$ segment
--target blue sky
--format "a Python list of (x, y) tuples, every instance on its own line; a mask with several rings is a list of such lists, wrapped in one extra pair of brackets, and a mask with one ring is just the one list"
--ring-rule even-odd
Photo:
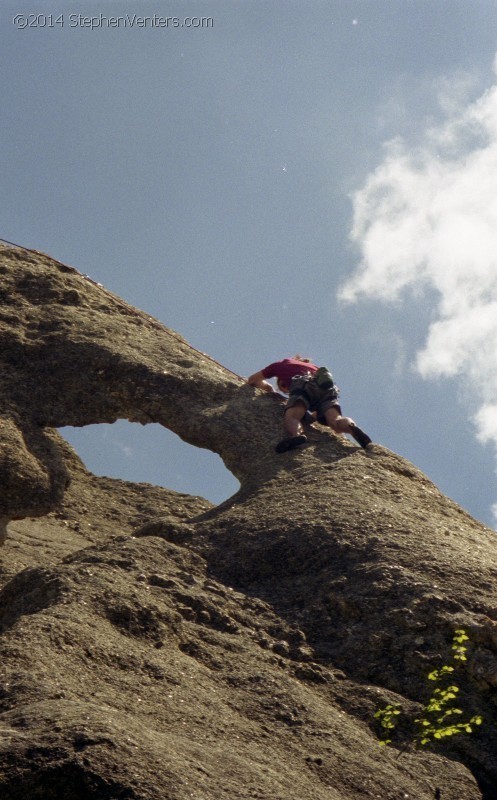
[[(495, 527), (497, 426), (497, 212), (494, 188), (497, 177), (496, 10), (495, 0), (329, 0), (315, 3), (285, 0), (149, 2), (33, 0), (28, 4), (4, 0), (0, 10), (2, 89), (0, 236), (63, 260), (157, 318), (238, 374), (248, 375), (276, 359), (299, 352), (330, 366), (341, 389), (342, 406), (374, 439), (409, 459), (477, 518)], [(97, 473), (152, 483), (222, 501), (238, 488), (216, 455), (192, 448), (164, 429), (119, 423), (64, 432), (90, 469)], [(175, 16), (178, 27), (157, 20)]]

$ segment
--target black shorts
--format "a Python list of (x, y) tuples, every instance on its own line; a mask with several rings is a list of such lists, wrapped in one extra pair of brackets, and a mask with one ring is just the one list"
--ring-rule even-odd
[(304, 403), (306, 410), (311, 411), (316, 411), (319, 419), (320, 417), (324, 419), (325, 412), (330, 408), (334, 407), (341, 415), (341, 409), (338, 400), (338, 392), (335, 386), (328, 389), (323, 389), (319, 387), (312, 377), (313, 376), (297, 376), (292, 379), (290, 386), (289, 397), (286, 406), (287, 409), (293, 407), (298, 403)]

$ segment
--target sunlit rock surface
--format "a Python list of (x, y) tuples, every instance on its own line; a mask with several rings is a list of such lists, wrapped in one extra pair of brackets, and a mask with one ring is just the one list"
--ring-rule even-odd
[[(217, 800), (239, 798), (266, 800), (355, 800), (360, 798), (469, 800), (497, 798), (495, 699), (497, 680), (496, 536), (446, 497), (414, 466), (376, 443), (366, 451), (320, 427), (309, 429), (309, 443), (300, 451), (277, 456), (273, 448), (280, 435), (282, 403), (260, 393), (155, 320), (74, 271), (42, 254), (5, 246), (0, 249), (1, 414), (0, 511), (4, 544), (0, 551), (0, 794), (5, 800), (46, 799)], [(238, 494), (220, 506), (163, 488), (91, 476), (56, 429), (115, 420), (161, 423), (191, 444), (217, 452), (242, 485)], [(471, 638), (469, 662), (457, 677), (464, 713), (484, 716), (482, 728), (434, 750), (379, 748), (374, 712), (389, 702), (400, 702), (414, 717), (428, 697), (427, 672), (449, 660), (453, 630), (464, 626)]]

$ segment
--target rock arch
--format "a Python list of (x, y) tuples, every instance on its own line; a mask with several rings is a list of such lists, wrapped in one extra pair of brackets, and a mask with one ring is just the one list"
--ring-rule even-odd
[[(462, 745), (457, 755), (477, 773), (481, 786), (496, 786), (497, 777), (494, 691), (497, 686), (497, 537), (444, 495), (417, 468), (377, 444), (368, 453), (325, 430), (311, 430), (307, 448), (277, 457), (272, 446), (280, 435), (281, 403), (247, 386), (242, 379), (188, 345), (184, 339), (73, 270), (41, 254), (5, 246), (0, 248), (1, 425), (0, 512), (4, 527), (11, 518), (43, 515), (61, 503), (69, 478), (68, 460), (56, 429), (126, 419), (143, 424), (160, 423), (191, 444), (217, 452), (242, 486), (231, 502), (202, 511), (180, 525), (169, 517), (152, 521), (136, 533), (181, 544), (181, 560), (194, 551), (204, 561), (209, 577), (262, 601), (284, 620), (286, 642), (275, 653), (282, 658), (313, 658), (322, 664), (339, 666), (351, 681), (362, 687), (369, 682), (413, 700), (419, 698), (427, 666), (437, 665), (455, 625), (470, 630), (476, 653), (464, 687), (473, 710), (479, 710), (489, 722), (476, 747)], [(128, 547), (139, 555), (141, 551), (134, 540)], [(104, 547), (93, 559), (108, 558)], [(142, 545), (153, 550), (157, 542)]]

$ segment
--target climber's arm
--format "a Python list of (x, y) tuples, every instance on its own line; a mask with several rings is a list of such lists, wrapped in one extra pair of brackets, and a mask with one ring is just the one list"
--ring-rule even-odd
[(275, 391), (272, 385), (266, 381), (262, 371), (259, 371), (250, 376), (247, 380), (247, 383), (265, 391), (269, 393), (273, 393)]

